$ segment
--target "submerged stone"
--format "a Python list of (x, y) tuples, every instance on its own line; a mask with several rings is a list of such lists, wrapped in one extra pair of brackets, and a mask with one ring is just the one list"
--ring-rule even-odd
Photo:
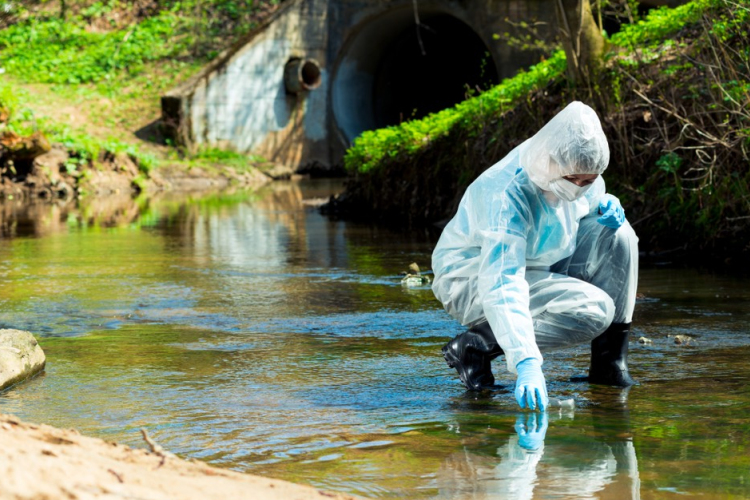
[(675, 335), (674, 338), (674, 343), (680, 345), (688, 345), (695, 344), (694, 339), (691, 337), (687, 335)]
[(5, 389), (38, 373), (44, 369), (46, 358), (35, 337), (30, 332), (12, 329), (0, 329), (0, 391)]

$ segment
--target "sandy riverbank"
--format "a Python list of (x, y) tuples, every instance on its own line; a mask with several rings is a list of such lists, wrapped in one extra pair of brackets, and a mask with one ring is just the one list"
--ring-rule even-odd
[(358, 498), (349, 495), (322, 491), (312, 487), (215, 468), (195, 460), (187, 461), (157, 449), (153, 450), (144, 440), (144, 449), (137, 449), (81, 435), (75, 430), (25, 423), (13, 416), (0, 414), (0, 500), (63, 500), (112, 499), (127, 498), (145, 500), (206, 500), (217, 499), (290, 500), (335, 499), (344, 500)]

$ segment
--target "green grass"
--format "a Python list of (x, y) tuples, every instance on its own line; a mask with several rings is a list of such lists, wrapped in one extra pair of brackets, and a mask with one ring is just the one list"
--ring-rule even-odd
[(58, 18), (42, 19), (35, 17), (0, 31), (0, 63), (9, 74), (21, 77), (27, 81), (46, 83), (80, 84), (115, 79), (122, 79), (142, 73), (148, 62), (177, 57), (186, 52), (191, 42), (190, 38), (177, 36), (184, 21), (174, 12), (165, 11), (125, 29), (103, 33), (89, 32), (83, 19), (64, 21)]
[(126, 142), (114, 137), (104, 140), (92, 136), (82, 131), (77, 130), (64, 123), (56, 122), (45, 117), (38, 117), (32, 109), (33, 99), (30, 94), (5, 81), (0, 81), (0, 103), (10, 111), (11, 118), (6, 125), (7, 130), (15, 132), (23, 136), (29, 135), (36, 131), (42, 131), (51, 142), (61, 144), (67, 148), (73, 159), (79, 166), (95, 163), (103, 151), (108, 151), (115, 154), (124, 152), (133, 157), (142, 172), (147, 173), (156, 166), (158, 162), (155, 156), (149, 152), (143, 151), (135, 144)]
[[(161, 9), (143, 13), (138, 5), (115, 0), (68, 0), (65, 19), (53, 4), (38, 4), (35, 10), (13, 2), (15, 23), (0, 30), (0, 66), (6, 71), (0, 82), (0, 107), (12, 110), (8, 128), (22, 134), (40, 130), (53, 142), (62, 143), (78, 158), (94, 163), (102, 151), (126, 152), (135, 158), (145, 174), (157, 165), (160, 157), (173, 163), (186, 159), (184, 154), (144, 142), (133, 136), (137, 130), (158, 119), (160, 112), (160, 96), (196, 72), (237, 38), (255, 27), (262, 12), (278, 4), (280, 0), (195, 0), (158, 2)], [(248, 157), (232, 156), (223, 158), (238, 168), (247, 168)], [(70, 120), (60, 108), (75, 108), (78, 120)], [(217, 160), (199, 155), (186, 158), (202, 164)]]

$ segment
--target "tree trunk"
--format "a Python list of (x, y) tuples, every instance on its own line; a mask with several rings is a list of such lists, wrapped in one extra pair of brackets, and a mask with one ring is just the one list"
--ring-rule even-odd
[(590, 84), (601, 68), (605, 47), (605, 41), (600, 29), (593, 17), (590, 0), (556, 0), (556, 9), (560, 28), (562, 32), (563, 45), (568, 63), (568, 76), (573, 83), (580, 84)]

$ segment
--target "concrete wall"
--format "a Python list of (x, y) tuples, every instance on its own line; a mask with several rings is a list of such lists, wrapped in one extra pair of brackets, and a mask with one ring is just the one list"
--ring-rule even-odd
[[(194, 149), (209, 146), (256, 154), (279, 163), (294, 166), (315, 161), (329, 165), (327, 137), (327, 95), (328, 77), (326, 69), (327, 25), (327, 0), (295, 0), (288, 3), (266, 24), (191, 81), (162, 98), (164, 121), (171, 126), (178, 141)], [(287, 93), (284, 82), (284, 66), (293, 57), (316, 59), (323, 68), (320, 87), (296, 95)]]
[[(164, 123), (171, 128), (177, 141), (194, 149), (204, 146), (226, 148), (255, 154), (295, 168), (311, 164), (327, 167), (340, 164), (345, 150), (357, 134), (376, 125), (372, 100), (389, 98), (386, 91), (374, 96), (374, 82), (384, 60), (397, 55), (399, 48), (392, 43), (401, 35), (415, 26), (414, 0), (287, 0), (267, 23), (220, 57), (197, 76), (162, 98)], [(467, 26), (485, 45), (500, 79), (511, 76), (519, 69), (534, 62), (529, 54), (517, 52), (495, 36), (510, 30), (505, 19), (551, 21), (555, 10), (551, 0), (418, 0), (419, 18), (428, 26), (430, 16), (450, 17)], [(295, 95), (286, 92), (284, 84), (284, 66), (291, 57), (313, 58), (320, 63), (322, 81), (318, 88)], [(446, 60), (444, 70), (449, 73), (454, 61)]]

